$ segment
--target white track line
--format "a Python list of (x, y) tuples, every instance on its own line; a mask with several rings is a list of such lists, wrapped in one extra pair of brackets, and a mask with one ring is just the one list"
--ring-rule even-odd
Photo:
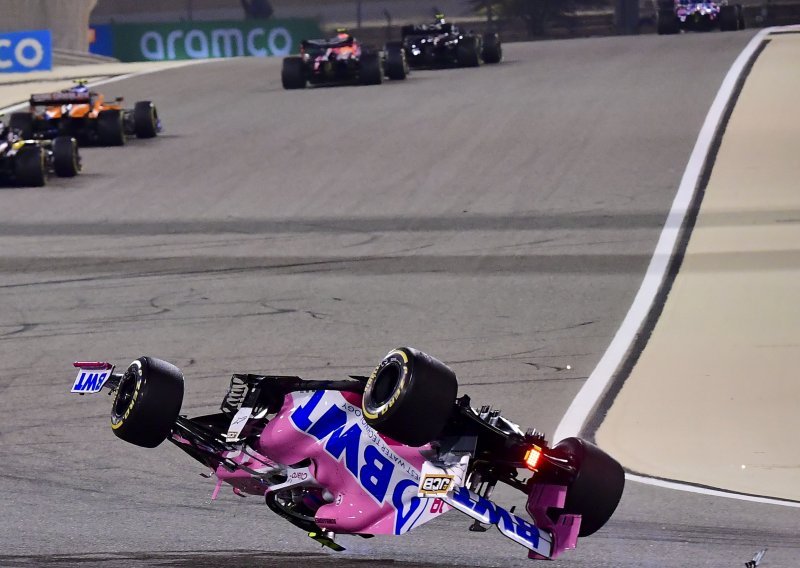
[[(767, 35), (776, 31), (800, 31), (800, 26), (765, 28), (756, 34), (736, 59), (726, 75), (708, 112), (696, 142), (642, 283), (627, 314), (609, 346), (599, 362), (570, 405), (554, 433), (553, 440), (559, 440), (578, 435), (589, 415), (599, 401), (636, 338), (654, 302), (664, 280), (684, 222), (698, 187), (700, 177), (716, 132), (737, 83), (749, 60)], [(626, 473), (626, 479), (667, 488), (738, 499), (797, 507), (798, 503), (732, 493)]]
[[(137, 77), (159, 72), (182, 68), (191, 65), (206, 63), (214, 61), (220, 61), (220, 58), (212, 59), (188, 60), (182, 63), (177, 64), (165, 67), (161, 67), (112, 76), (95, 82), (88, 83), (88, 87), (94, 87), (131, 78)], [(0, 114), (8, 112), (13, 112), (28, 107), (29, 103), (27, 100), (0, 109)], [(69, 78), (64, 78), (65, 81), (70, 80)], [(2, 88), (3, 84), (0, 84), (0, 88)]]
[(696, 142), (642, 283), (630, 308), (607, 350), (573, 401), (559, 424), (553, 439), (558, 440), (578, 434), (589, 414), (600, 398), (631, 345), (648, 314), (663, 281), (685, 218), (697, 189), (699, 179), (717, 128), (737, 82), (749, 59), (772, 28), (767, 28), (755, 35), (735, 61), (726, 76), (710, 108)]
[(680, 482), (672, 481), (649, 477), (641, 475), (627, 473), (625, 476), (626, 480), (669, 489), (702, 494), (719, 497), (732, 498), (745, 501), (766, 504), (778, 505), (796, 508), (800, 508), (800, 502), (788, 501), (766, 497), (735, 493), (704, 487), (696, 486)]

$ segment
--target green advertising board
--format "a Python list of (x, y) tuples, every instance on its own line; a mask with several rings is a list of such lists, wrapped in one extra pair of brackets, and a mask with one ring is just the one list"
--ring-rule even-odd
[(304, 39), (319, 37), (321, 33), (317, 21), (313, 19), (263, 20), (221, 21), (195, 21), (171, 23), (136, 24), (112, 24), (113, 56), (122, 61), (155, 61), (248, 56), (283, 56), (298, 52), (300, 42)]

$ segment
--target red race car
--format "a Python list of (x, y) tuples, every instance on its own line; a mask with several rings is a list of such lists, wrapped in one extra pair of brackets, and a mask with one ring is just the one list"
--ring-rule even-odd
[(302, 40), (300, 56), (291, 56), (284, 59), (282, 69), (282, 84), (285, 89), (304, 89), (308, 84), (315, 85), (355, 84), (370, 85), (381, 84), (384, 76), (397, 80), (405, 79), (408, 72), (408, 66), (402, 49), (399, 45), (383, 51), (373, 50), (365, 47), (354, 37), (345, 30), (340, 29), (335, 37), (328, 39)]

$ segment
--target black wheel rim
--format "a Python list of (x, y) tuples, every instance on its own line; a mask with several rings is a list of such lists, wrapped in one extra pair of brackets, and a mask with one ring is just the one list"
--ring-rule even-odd
[(373, 404), (378, 407), (386, 403), (395, 391), (400, 381), (402, 374), (402, 367), (398, 361), (390, 361), (377, 373), (372, 390), (372, 394)]
[(132, 400), (135, 389), (136, 380), (134, 374), (131, 372), (127, 372), (123, 376), (118, 387), (118, 391), (113, 406), (113, 413), (117, 416), (122, 416)]

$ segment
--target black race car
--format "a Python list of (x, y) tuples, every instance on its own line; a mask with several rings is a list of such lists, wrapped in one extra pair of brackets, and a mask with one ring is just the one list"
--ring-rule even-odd
[(344, 30), (339, 30), (336, 37), (325, 39), (303, 40), (299, 56), (291, 56), (284, 59), (282, 67), (282, 84), (285, 89), (304, 89), (308, 84), (317, 85), (350, 84), (372, 85), (381, 84), (384, 76), (396, 80), (404, 80), (409, 70), (403, 50), (398, 46), (382, 52), (365, 47), (355, 38)]
[(478, 67), (482, 62), (491, 64), (500, 62), (502, 58), (502, 46), (498, 33), (488, 32), (481, 35), (462, 30), (450, 22), (446, 22), (442, 14), (437, 14), (435, 21), (431, 24), (409, 25), (401, 27), (402, 42), (391, 42), (387, 44), (387, 50), (401, 47), (411, 68), (462, 67)]
[(73, 177), (81, 171), (81, 160), (76, 139), (68, 136), (60, 136), (50, 140), (37, 140), (25, 139), (19, 131), (0, 125), (0, 181), (3, 185), (26, 186), (45, 186), (48, 175), (52, 173), (60, 177)]

